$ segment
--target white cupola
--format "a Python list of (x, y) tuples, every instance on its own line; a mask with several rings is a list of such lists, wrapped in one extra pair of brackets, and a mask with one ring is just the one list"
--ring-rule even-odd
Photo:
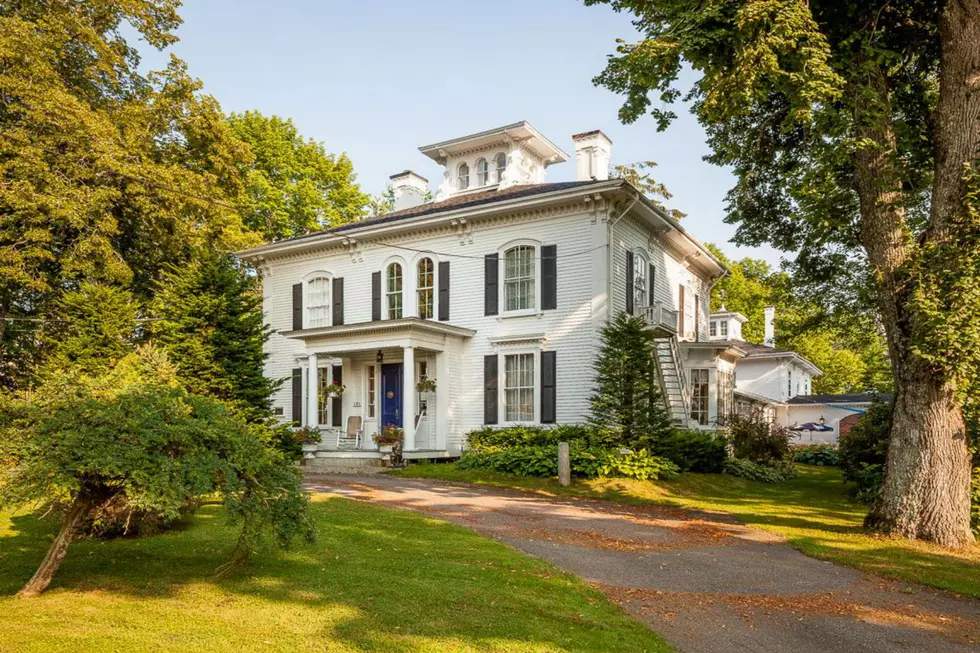
[(709, 314), (709, 340), (742, 340), (742, 325), (749, 320), (741, 313), (733, 311), (726, 311), (723, 306), (721, 311)]

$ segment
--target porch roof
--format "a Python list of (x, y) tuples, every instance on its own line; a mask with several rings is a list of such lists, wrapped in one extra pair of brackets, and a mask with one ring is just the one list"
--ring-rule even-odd
[(442, 349), (447, 337), (459, 339), (470, 338), (476, 334), (475, 330), (464, 328), (441, 322), (414, 317), (400, 319), (364, 322), (352, 324), (287, 331), (281, 333), (286, 337), (303, 341), (309, 346), (335, 353), (369, 350), (387, 347), (421, 347), (438, 351)]

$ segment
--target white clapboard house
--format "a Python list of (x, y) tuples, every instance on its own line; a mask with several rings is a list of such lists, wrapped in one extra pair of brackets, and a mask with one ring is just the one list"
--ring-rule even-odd
[[(267, 375), (287, 380), (273, 401), (282, 420), (321, 428), (320, 458), (381, 458), (370, 437), (388, 423), (404, 428), (407, 457), (428, 458), (459, 455), (468, 431), (487, 425), (577, 423), (587, 418), (601, 327), (612, 315), (625, 310), (644, 316), (658, 334), (658, 356), (665, 393), (676, 422), (694, 427), (714, 428), (720, 416), (733, 408), (734, 364), (745, 353), (729, 342), (711, 341), (706, 320), (711, 285), (727, 272), (722, 264), (673, 219), (624, 180), (608, 178), (612, 142), (599, 130), (573, 136), (578, 181), (548, 183), (547, 168), (567, 161), (569, 156), (525, 121), (420, 148), (421, 152), (444, 167), (444, 177), (432, 202), (423, 201), (429, 182), (410, 170), (391, 177), (397, 209), (389, 214), (262, 246), (240, 253), (259, 268), (264, 282), (264, 307), (274, 334), (268, 343)], [(346, 386), (339, 398), (323, 392), (330, 383)], [(420, 379), (434, 380), (435, 391), (419, 391)]]

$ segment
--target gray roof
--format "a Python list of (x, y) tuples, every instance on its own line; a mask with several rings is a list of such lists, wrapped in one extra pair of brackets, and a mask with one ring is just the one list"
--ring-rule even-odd
[(796, 396), (785, 402), (792, 405), (827, 404), (870, 403), (876, 401), (890, 401), (893, 395), (885, 393), (866, 392), (864, 393), (836, 394), (821, 394)]

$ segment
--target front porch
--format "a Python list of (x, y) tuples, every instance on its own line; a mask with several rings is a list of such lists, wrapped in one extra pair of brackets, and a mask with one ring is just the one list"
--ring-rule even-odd
[[(462, 339), (472, 337), (473, 331), (437, 322), (415, 318), (401, 319), (287, 332), (286, 336), (304, 341), (307, 353), (298, 357), (300, 380), (294, 379), (294, 414), (302, 413), (302, 424), (320, 430), (320, 441), (304, 448), (308, 459), (370, 460), (386, 458), (388, 448), (379, 449), (371, 437), (391, 424), (404, 430), (404, 458), (438, 458), (450, 456), (448, 441), (452, 420), (452, 384), (449, 366), (450, 356), (457, 356)], [(434, 389), (418, 386), (422, 380), (435, 384)], [(344, 387), (342, 394), (330, 393), (338, 386)], [(360, 418), (359, 423), (349, 421), (351, 417)]]

